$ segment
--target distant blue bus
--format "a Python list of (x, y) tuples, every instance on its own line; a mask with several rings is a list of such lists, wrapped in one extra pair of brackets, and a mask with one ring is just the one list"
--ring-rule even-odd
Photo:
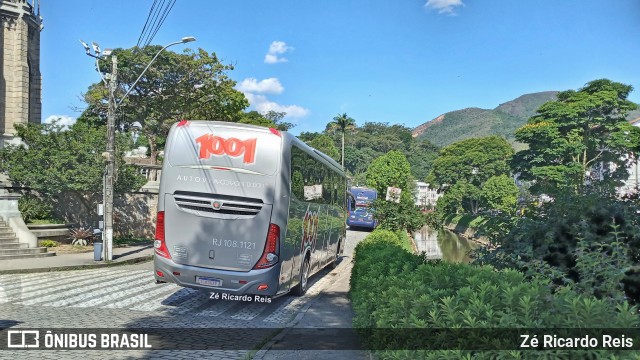
[(377, 226), (377, 220), (374, 219), (370, 206), (377, 197), (377, 193), (375, 189), (363, 187), (352, 187), (349, 191), (349, 195), (347, 225), (351, 227), (369, 228), (372, 229)]

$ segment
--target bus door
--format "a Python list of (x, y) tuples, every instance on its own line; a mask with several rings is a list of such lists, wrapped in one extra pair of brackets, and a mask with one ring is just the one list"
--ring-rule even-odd
[(356, 201), (354, 196), (350, 193), (348, 193), (347, 200), (347, 208), (348, 212), (354, 211), (356, 206)]

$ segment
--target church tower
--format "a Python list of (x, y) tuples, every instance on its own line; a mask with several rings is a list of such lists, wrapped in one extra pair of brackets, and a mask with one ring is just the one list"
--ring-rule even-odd
[(43, 27), (39, 9), (39, 0), (0, 0), (0, 61), (0, 148), (6, 143), (16, 142), (14, 124), (24, 124), (28, 122), (41, 123), (41, 85), (42, 81), (40, 69), (40, 32)]

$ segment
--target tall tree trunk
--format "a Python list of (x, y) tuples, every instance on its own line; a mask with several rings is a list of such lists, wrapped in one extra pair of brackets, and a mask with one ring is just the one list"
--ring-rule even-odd
[(342, 131), (342, 147), (341, 164), (344, 171), (344, 149), (345, 135), (345, 131)]

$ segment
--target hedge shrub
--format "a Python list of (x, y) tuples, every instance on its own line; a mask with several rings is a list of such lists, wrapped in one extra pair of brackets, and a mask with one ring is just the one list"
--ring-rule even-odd
[(40, 246), (43, 247), (55, 247), (59, 245), (59, 243), (53, 240), (47, 239), (40, 241)]
[[(508, 336), (519, 336), (517, 331), (492, 332), (491, 328), (526, 328), (531, 329), (554, 328), (636, 328), (640, 326), (638, 310), (624, 302), (614, 308), (610, 302), (579, 294), (567, 286), (554, 293), (548, 280), (537, 278), (528, 281), (523, 274), (514, 270), (495, 271), (492, 267), (440, 262), (427, 262), (418, 255), (413, 254), (403, 245), (406, 241), (393, 232), (376, 230), (356, 247), (350, 292), (354, 314), (354, 328), (358, 328), (367, 348), (381, 350), (378, 354), (381, 359), (450, 358), (537, 358), (541, 356), (551, 358), (609, 358), (615, 351), (516, 351), (443, 350), (421, 351), (396, 350), (403, 349), (424, 348), (423, 344), (438, 344), (465, 349), (483, 344), (489, 349), (513, 349), (514, 340)], [(453, 330), (429, 334), (429, 343), (425, 343), (425, 331), (404, 331), (403, 336), (396, 336), (402, 331), (390, 329), (453, 329), (458, 328), (487, 329), (474, 332), (472, 336), (458, 336)], [(625, 359), (636, 354), (629, 351), (617, 351)], [(372, 331), (372, 329), (388, 329), (389, 331)]]
[(18, 201), (18, 208), (25, 222), (29, 222), (33, 220), (40, 219), (47, 219), (52, 217), (53, 209), (51, 204), (35, 196), (30, 195), (26, 195), (21, 197)]
[(530, 277), (543, 274), (558, 286), (570, 285), (580, 293), (617, 303), (626, 299), (640, 306), (640, 215), (640, 200), (621, 200), (604, 197), (599, 194), (577, 195), (565, 194), (527, 214), (527, 218), (517, 218), (498, 231), (488, 235), (499, 247), (493, 250), (479, 249), (476, 255), (476, 263), (487, 264), (499, 269), (504, 268), (518, 269)]

